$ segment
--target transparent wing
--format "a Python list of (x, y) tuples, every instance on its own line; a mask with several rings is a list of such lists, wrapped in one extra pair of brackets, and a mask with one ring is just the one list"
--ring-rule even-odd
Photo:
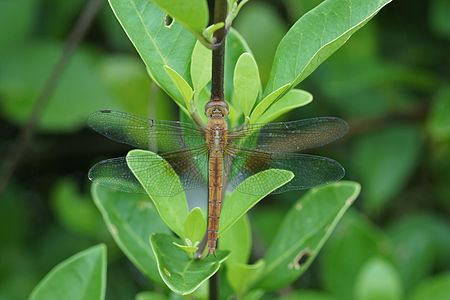
[(323, 157), (305, 154), (289, 153), (272, 153), (242, 149), (234, 149), (227, 151), (226, 159), (225, 163), (227, 172), (228, 183), (233, 187), (244, 193), (256, 195), (260, 195), (258, 191), (262, 191), (267, 184), (263, 179), (256, 180), (256, 184), (248, 189), (244, 189), (238, 185), (247, 178), (261, 171), (269, 169), (279, 169), (288, 170), (294, 173), (295, 177), (285, 185), (273, 192), (275, 194), (293, 190), (307, 189), (318, 185), (327, 183), (341, 179), (345, 174), (344, 168), (337, 162), (331, 159)]
[(249, 125), (239, 130), (229, 132), (228, 137), (228, 142), (230, 147), (239, 148), (255, 149), (259, 151), (270, 153), (289, 152), (296, 152), (322, 146), (334, 141), (345, 135), (348, 131), (348, 125), (343, 119), (332, 117), (320, 117), (289, 122), (285, 122)]
[[(200, 188), (205, 188), (207, 184), (206, 174), (208, 163), (207, 148), (199, 148), (194, 150), (174, 152), (163, 154), (159, 157), (152, 156), (140, 157), (128, 157), (128, 161), (137, 167), (135, 171), (141, 173), (145, 173), (144, 186), (153, 182), (152, 194), (158, 196), (168, 197), (176, 195), (186, 190), (190, 190)], [(145, 193), (144, 189), (140, 183), (129, 168), (125, 157), (119, 157), (102, 161), (93, 166), (89, 172), (89, 180), (96, 181), (110, 188), (126, 192)], [(168, 182), (164, 182), (161, 175), (166, 172), (174, 172), (179, 176), (182, 186)]]
[(161, 121), (144, 118), (121, 112), (105, 110), (95, 112), (88, 117), (88, 125), (101, 134), (115, 141), (131, 145), (137, 148), (148, 150), (157, 153), (173, 152), (195, 148), (205, 145), (204, 131), (190, 124), (176, 121)]

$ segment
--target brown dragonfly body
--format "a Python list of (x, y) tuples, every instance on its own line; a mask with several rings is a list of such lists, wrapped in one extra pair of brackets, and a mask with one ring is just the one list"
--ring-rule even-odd
[[(208, 230), (206, 236), (209, 253), (214, 254), (217, 247), (220, 214), (225, 192), (232, 188), (244, 194), (262, 196), (267, 194), (267, 187), (271, 179), (264, 176), (254, 176), (251, 184), (240, 184), (248, 178), (270, 168), (275, 177), (278, 172), (290, 171), (295, 175), (293, 179), (271, 193), (282, 193), (287, 191), (305, 189), (340, 179), (344, 176), (344, 170), (340, 164), (332, 159), (298, 152), (327, 144), (343, 136), (349, 128), (345, 121), (334, 117), (323, 117), (294, 121), (263, 124), (247, 124), (240, 128), (229, 130), (227, 126), (228, 106), (224, 101), (212, 100), (207, 103), (205, 110), (208, 121), (206, 125), (174, 121), (163, 121), (143, 118), (125, 113), (108, 110), (95, 112), (89, 118), (88, 123), (96, 131), (113, 140), (156, 153), (163, 159), (154, 156), (142, 157), (122, 157), (104, 160), (93, 166), (89, 172), (89, 178), (111, 188), (127, 192), (144, 192), (143, 185), (150, 182), (159, 182), (160, 172), (176, 173), (180, 180), (181, 186), (152, 185), (151, 195), (169, 197), (190, 190), (208, 191)], [(129, 167), (130, 161), (146, 174), (145, 183), (140, 182)]]
[(210, 254), (215, 254), (217, 245), (219, 220), (224, 191), (224, 165), (225, 149), (227, 142), (227, 125), (225, 118), (228, 113), (228, 109), (225, 102), (219, 101), (216, 102), (212, 101), (206, 106), (206, 113), (209, 118), (206, 130), (206, 139), (208, 146), (208, 224), (207, 235), (208, 249)]

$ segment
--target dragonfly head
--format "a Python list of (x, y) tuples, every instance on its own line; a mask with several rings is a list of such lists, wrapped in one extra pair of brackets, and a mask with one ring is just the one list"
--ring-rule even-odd
[(229, 108), (227, 103), (225, 101), (219, 100), (211, 100), (206, 104), (205, 109), (205, 113), (208, 118), (222, 118), (227, 116), (229, 112)]

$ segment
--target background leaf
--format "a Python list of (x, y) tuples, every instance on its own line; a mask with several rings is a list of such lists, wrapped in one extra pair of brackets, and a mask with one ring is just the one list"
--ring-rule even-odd
[(189, 239), (194, 243), (197, 242), (201, 242), (205, 234), (207, 225), (205, 216), (202, 211), (199, 207), (194, 207), (190, 212), (186, 219), (184, 226), (185, 232), (185, 237)]
[(413, 300), (422, 300), (431, 299), (440, 300), (444, 300), (448, 297), (448, 293), (450, 286), (450, 274), (447, 273), (437, 275), (430, 279), (422, 283), (416, 287), (411, 298)]
[(30, 300), (58, 300), (63, 298), (70, 300), (103, 300), (105, 296), (106, 284), (106, 249), (104, 245), (99, 245), (78, 253), (60, 264), (50, 271), (47, 275), (36, 287), (30, 296)]
[(251, 233), (251, 229), (248, 217), (245, 215), (237, 221), (232, 227), (221, 236), (219, 245), (219, 249), (224, 250), (230, 251), (230, 255), (226, 262), (227, 265), (234, 263), (239, 263), (243, 264), (247, 262), (250, 256), (252, 246)]
[(355, 298), (361, 300), (398, 300), (402, 299), (403, 293), (399, 275), (397, 271), (389, 262), (382, 258), (373, 258), (364, 265), (358, 277), (355, 288)]

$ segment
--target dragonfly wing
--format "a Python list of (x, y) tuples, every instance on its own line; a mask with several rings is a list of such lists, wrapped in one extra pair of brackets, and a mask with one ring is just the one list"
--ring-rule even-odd
[(249, 125), (239, 130), (228, 133), (228, 140), (231, 147), (254, 148), (260, 151), (272, 153), (285, 152), (296, 152), (322, 146), (334, 141), (345, 135), (348, 131), (348, 125), (344, 120), (334, 117), (321, 117), (288, 122), (282, 122), (274, 123)]
[(204, 131), (188, 123), (173, 121), (161, 121), (144, 118), (121, 112), (108, 110), (101, 110), (93, 113), (88, 117), (88, 125), (101, 134), (115, 141), (131, 145), (137, 148), (148, 150), (157, 153), (162, 153), (179, 151), (199, 147), (205, 144)]
[(94, 165), (89, 171), (88, 176), (91, 181), (95, 181), (104, 186), (115, 190), (132, 193), (145, 193), (144, 189), (129, 168), (126, 161), (126, 157), (121, 157), (117, 158), (114, 158), (101, 161)]
[(305, 154), (287, 153), (271, 153), (241, 149), (237, 154), (228, 155), (227, 163), (230, 167), (227, 175), (229, 184), (233, 187), (238, 188), (239, 191), (249, 194), (258, 194), (258, 191), (263, 191), (267, 184), (263, 179), (255, 181), (256, 188), (251, 186), (251, 190), (245, 190), (238, 185), (247, 178), (259, 172), (269, 169), (278, 169), (287, 170), (293, 172), (295, 176), (291, 181), (273, 192), (275, 194), (293, 190), (307, 189), (318, 185), (327, 183), (341, 179), (345, 174), (344, 168), (337, 162), (331, 159), (323, 157)]
[[(134, 192), (145, 193), (143, 187), (128, 166), (128, 164), (133, 164), (135, 173), (145, 174), (145, 177), (141, 177), (145, 186), (152, 186), (152, 194), (156, 196), (168, 197), (176, 195), (186, 190), (201, 188), (206, 187), (206, 176), (204, 173), (207, 169), (207, 152), (202, 148), (195, 151), (184, 151), (168, 153), (158, 156), (133, 156), (110, 159), (102, 161), (93, 166), (89, 172), (89, 179), (93, 181), (97, 181), (101, 184), (113, 189), (128, 192)], [(171, 173), (175, 172), (181, 180), (181, 186), (173, 182), (167, 182), (162, 175), (167, 172)]]

